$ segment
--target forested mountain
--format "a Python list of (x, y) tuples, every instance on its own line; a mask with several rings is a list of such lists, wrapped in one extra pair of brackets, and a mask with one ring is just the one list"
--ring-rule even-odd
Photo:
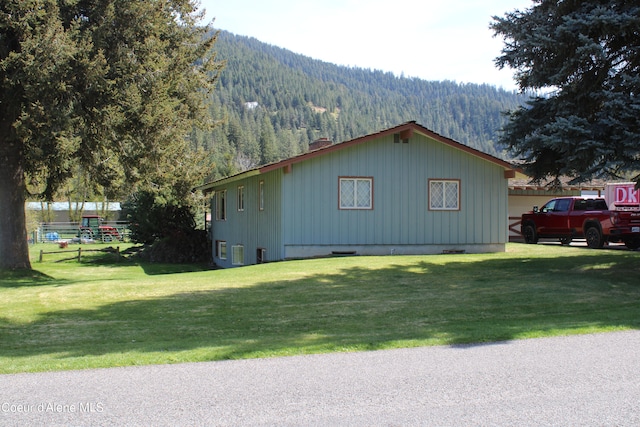
[(217, 59), (227, 61), (212, 99), (211, 116), (220, 124), (211, 132), (194, 131), (193, 144), (209, 153), (214, 164), (210, 180), (304, 152), (315, 139), (325, 137), (335, 142), (342, 142), (412, 120), (442, 135), (499, 157), (501, 150), (494, 145), (505, 119), (502, 113), (524, 103), (525, 97), (489, 85), (461, 84), (451, 81), (438, 82), (402, 77), (380, 71), (339, 66), (317, 60), (249, 38), (222, 31), (216, 44)]

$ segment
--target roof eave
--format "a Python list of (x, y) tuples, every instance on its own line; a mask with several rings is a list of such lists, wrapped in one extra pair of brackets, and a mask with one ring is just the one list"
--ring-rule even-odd
[(243, 179), (260, 174), (259, 169), (254, 169), (248, 170), (241, 173), (210, 182), (197, 187), (195, 189), (201, 191), (205, 194), (212, 192), (215, 187), (233, 182), (237, 180)]
[(436, 133), (418, 124), (414, 120), (394, 127), (360, 137), (341, 143), (328, 146), (277, 162), (253, 169), (203, 185), (197, 188), (205, 193), (217, 186), (226, 184), (241, 179), (273, 171), (282, 168), (287, 172), (291, 170), (292, 165), (317, 157), (321, 156), (378, 138), (391, 135), (398, 134), (402, 140), (408, 139), (414, 132), (435, 140), (451, 147), (462, 151), (474, 156), (498, 165), (506, 171), (520, 171), (517, 167), (503, 160), (481, 151), (467, 146), (454, 140)]
[(291, 158), (280, 161), (260, 168), (260, 173), (264, 173), (307, 160), (311, 158), (320, 156), (374, 139), (385, 136), (399, 134), (401, 139), (407, 139), (415, 132), (472, 155), (499, 165), (505, 170), (512, 170), (519, 171), (519, 169), (506, 161), (460, 143), (452, 139), (445, 137), (411, 121), (379, 132), (367, 135), (345, 142), (325, 147)]

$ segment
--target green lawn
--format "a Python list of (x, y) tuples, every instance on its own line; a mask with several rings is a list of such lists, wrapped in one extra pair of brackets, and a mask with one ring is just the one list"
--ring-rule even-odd
[(39, 371), (261, 357), (340, 351), (366, 350), (431, 345), (445, 345), (638, 328), (640, 324), (640, 253), (623, 250), (592, 250), (576, 247), (510, 244), (506, 253), (475, 255), (348, 257), (282, 262), (225, 270), (207, 270), (200, 266), (149, 265), (127, 260), (117, 262), (112, 253), (83, 256), (82, 264), (74, 260), (55, 262), (64, 255), (46, 255), (42, 263), (37, 262), (39, 248), (55, 249), (52, 244), (33, 247), (33, 273), (0, 272), (0, 373)]

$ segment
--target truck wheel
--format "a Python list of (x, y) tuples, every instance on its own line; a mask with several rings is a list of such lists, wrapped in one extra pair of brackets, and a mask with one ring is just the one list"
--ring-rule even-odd
[(633, 250), (640, 248), (640, 237), (632, 237), (630, 238), (624, 239), (624, 242), (628, 249)]
[(604, 244), (604, 240), (602, 234), (598, 228), (593, 226), (586, 229), (585, 235), (588, 247), (594, 249), (598, 249), (602, 248)]
[(538, 241), (537, 232), (536, 234), (535, 228), (531, 225), (525, 225), (522, 229), (522, 233), (524, 237), (525, 243), (530, 244), (536, 244)]
[(104, 243), (108, 243), (112, 242), (113, 239), (111, 235), (109, 234), (104, 234), (102, 237), (102, 239)]

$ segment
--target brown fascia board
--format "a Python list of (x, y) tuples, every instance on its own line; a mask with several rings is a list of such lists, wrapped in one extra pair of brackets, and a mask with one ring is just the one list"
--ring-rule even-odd
[(230, 176), (213, 181), (204, 184), (195, 188), (197, 190), (202, 191), (205, 195), (213, 190), (214, 187), (238, 180), (259, 174), (259, 169), (256, 168), (248, 170)]
[(449, 146), (501, 166), (506, 172), (510, 171), (517, 170), (513, 165), (503, 160), (473, 148), (469, 147), (449, 138), (445, 137), (430, 130), (418, 124), (414, 121), (411, 121), (376, 133), (370, 134), (351, 140), (325, 147), (280, 161), (250, 170), (203, 185), (199, 189), (205, 191), (217, 185), (257, 174), (262, 174), (282, 168), (287, 173), (291, 171), (292, 165), (314, 158), (389, 135), (399, 134), (401, 139), (408, 139), (415, 133), (421, 134)]
[(422, 134), (457, 149), (472, 155), (483, 159), (500, 166), (506, 171), (516, 170), (517, 168), (508, 162), (486, 153), (460, 143), (454, 140), (438, 134), (425, 128), (421, 127), (423, 129)]

